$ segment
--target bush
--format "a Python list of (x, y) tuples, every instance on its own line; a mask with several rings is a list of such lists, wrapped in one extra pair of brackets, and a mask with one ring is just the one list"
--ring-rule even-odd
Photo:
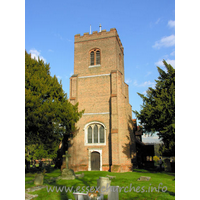
[(158, 156), (154, 156), (153, 159), (156, 163), (157, 162), (159, 161), (159, 157)]

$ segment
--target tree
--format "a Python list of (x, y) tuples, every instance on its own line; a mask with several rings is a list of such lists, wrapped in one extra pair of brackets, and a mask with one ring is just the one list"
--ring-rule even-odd
[(164, 60), (162, 60), (167, 70), (166, 72), (157, 66), (157, 68), (160, 75), (156, 81), (156, 85), (154, 89), (150, 87), (148, 88), (146, 96), (142, 94), (138, 93), (139, 96), (143, 99), (143, 103), (140, 113), (136, 111), (133, 111), (136, 115), (143, 127), (144, 134), (153, 134), (157, 131), (159, 137), (163, 143), (160, 148), (162, 155), (171, 156), (175, 156), (175, 69), (169, 64)]
[(65, 137), (69, 138), (70, 136), (76, 130), (75, 124), (79, 119), (82, 115), (83, 111), (78, 112), (78, 104), (73, 105), (68, 101), (67, 96), (63, 91), (61, 82), (59, 83), (56, 76), (52, 77), (50, 75), (50, 69), (49, 64), (45, 64), (44, 61), (39, 59), (37, 60), (31, 58), (31, 54), (28, 54), (25, 50), (25, 137), (26, 157), (35, 157), (31, 154), (33, 154), (33, 147), (37, 148), (37, 152), (36, 155), (43, 156), (41, 155), (47, 156), (47, 154), (49, 158), (54, 158), (58, 149), (58, 146), (61, 140)]

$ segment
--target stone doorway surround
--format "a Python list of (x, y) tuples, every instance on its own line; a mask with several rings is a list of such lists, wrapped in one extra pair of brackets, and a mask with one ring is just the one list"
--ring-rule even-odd
[(88, 151), (89, 155), (89, 160), (88, 167), (88, 171), (91, 171), (91, 153), (94, 152), (98, 152), (100, 155), (100, 171), (102, 171), (102, 149), (100, 148), (88, 148), (89, 153)]

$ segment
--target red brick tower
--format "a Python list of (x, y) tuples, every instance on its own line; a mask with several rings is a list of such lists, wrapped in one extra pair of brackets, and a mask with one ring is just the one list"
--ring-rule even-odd
[(76, 125), (78, 129), (76, 136), (71, 141), (71, 145), (69, 148), (69, 154), (71, 154), (71, 158), (69, 160), (69, 165), (74, 171), (95, 170), (124, 172), (132, 169), (134, 161), (136, 158), (135, 137), (133, 134), (132, 111), (131, 105), (129, 103), (128, 85), (124, 81), (124, 50), (116, 29), (112, 28), (108, 33), (105, 29), (100, 32), (95, 31), (91, 34), (85, 32), (83, 36), (75, 35), (75, 40), (74, 44), (75, 48), (74, 53), (74, 75), (71, 76), (70, 81), (70, 101), (72, 104), (79, 103), (79, 110), (85, 109), (85, 112), (82, 117)]

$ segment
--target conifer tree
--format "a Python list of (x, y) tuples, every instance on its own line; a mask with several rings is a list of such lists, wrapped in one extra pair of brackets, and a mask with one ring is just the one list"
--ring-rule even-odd
[[(79, 119), (82, 115), (83, 111), (78, 112), (78, 104), (73, 105), (68, 101), (67, 96), (63, 91), (61, 82), (59, 83), (55, 75), (50, 77), (50, 69), (49, 64), (44, 63), (44, 61), (39, 59), (37, 60), (31, 58), (31, 54), (28, 54), (25, 50), (25, 139), (26, 155), (30, 155), (31, 146), (35, 146), (38, 147), (37, 151), (37, 155), (42, 155), (47, 156), (52, 158), (56, 156), (59, 144), (62, 139), (67, 136), (67, 139), (75, 130), (75, 124)], [(38, 149), (41, 150), (39, 153)]]
[(175, 156), (175, 69), (163, 59), (164, 66), (166, 67), (166, 71), (162, 70), (161, 68), (157, 67), (159, 74), (158, 80), (155, 80), (156, 84), (155, 89), (151, 88), (152, 87), (148, 88), (146, 96), (142, 94), (138, 93), (138, 94), (143, 100), (143, 104), (140, 111), (141, 112), (133, 111), (136, 115), (143, 127), (144, 133), (153, 135), (156, 131), (159, 137), (163, 143), (160, 148), (163, 155), (171, 156)]

